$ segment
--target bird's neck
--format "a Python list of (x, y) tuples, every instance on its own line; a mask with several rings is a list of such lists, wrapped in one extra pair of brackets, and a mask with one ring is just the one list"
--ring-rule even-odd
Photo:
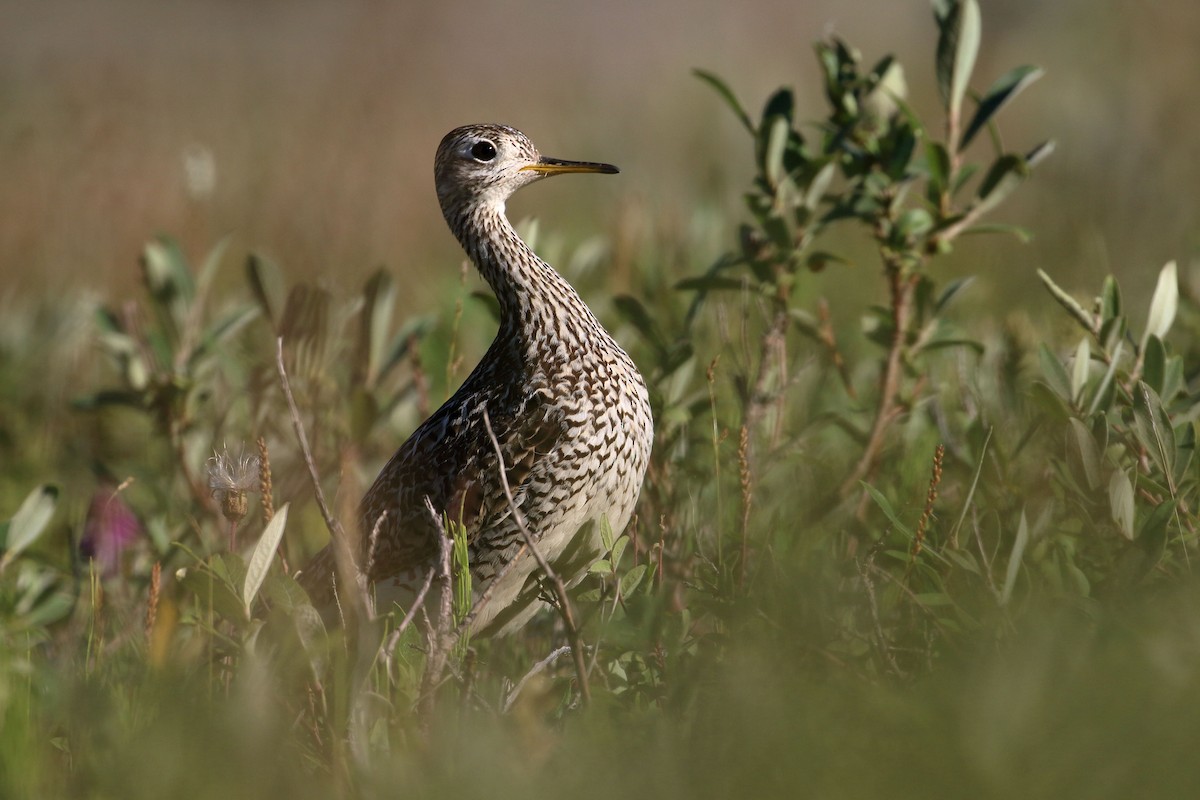
[(575, 340), (598, 332), (605, 338), (609, 337), (574, 289), (556, 270), (544, 261), (521, 239), (505, 216), (503, 204), (480, 204), (458, 214), (446, 213), (447, 221), (466, 252), (498, 299), (501, 317), (498, 338), (510, 337), (525, 348), (544, 347), (545, 338)]

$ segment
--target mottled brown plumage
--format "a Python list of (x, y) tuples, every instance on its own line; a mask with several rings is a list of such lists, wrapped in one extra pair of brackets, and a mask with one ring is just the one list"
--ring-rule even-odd
[[(640, 489), (652, 444), (652, 423), (646, 385), (631, 359), (605, 330), (569, 284), (522, 241), (504, 216), (505, 201), (514, 191), (545, 176), (569, 172), (618, 172), (608, 165), (542, 158), (524, 133), (501, 125), (471, 125), (453, 130), (440, 142), (435, 163), (436, 190), (447, 223), (498, 299), (501, 313), (500, 330), (486, 354), (455, 394), (413, 433), (386, 465), (362, 500), (359, 519), (364, 551), (376, 524), (380, 527), (373, 551), (359, 553), (359, 564), (369, 564), (381, 611), (393, 600), (406, 606), (428, 573), (437, 552), (436, 529), (425, 506), (425, 499), (466, 526), (476, 598), (519, 551), (522, 540), (500, 482), (500, 463), (482, 421), (485, 407), (499, 444), (509, 485), (540, 552), (571, 580), (599, 553), (595, 524), (604, 517), (617, 533), (627, 525)], [(526, 583), (537, 564), (526, 552), (496, 587), (474, 626), (477, 632), (509, 631), (521, 625), (538, 606), (535, 587)], [(331, 586), (333, 559), (327, 548), (306, 571), (310, 587)]]

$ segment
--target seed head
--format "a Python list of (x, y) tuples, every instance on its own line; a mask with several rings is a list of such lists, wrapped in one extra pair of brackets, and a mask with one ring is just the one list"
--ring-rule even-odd
[(223, 446), (222, 450), (214, 453), (208, 462), (208, 485), (214, 496), (220, 503), (223, 516), (231, 522), (236, 523), (246, 516), (248, 508), (247, 493), (257, 491), (259, 486), (260, 460), (259, 456), (246, 454), (243, 448), (236, 457), (231, 454), (227, 446)]

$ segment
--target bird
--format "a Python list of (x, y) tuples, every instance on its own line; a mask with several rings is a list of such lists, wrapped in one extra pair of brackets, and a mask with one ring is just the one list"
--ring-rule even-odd
[[(640, 492), (652, 450), (653, 424), (648, 388), (634, 361), (603, 326), (568, 281), (523, 241), (505, 215), (505, 203), (516, 190), (548, 177), (572, 173), (618, 174), (610, 164), (543, 157), (526, 134), (506, 125), (476, 123), (451, 130), (437, 148), (434, 171), (437, 196), (446, 223), (495, 296), (499, 307), (499, 329), (487, 352), (452, 396), (414, 431), (382, 469), (358, 506), (357, 568), (375, 588), (377, 609), (391, 603), (408, 608), (434, 568), (441, 533), (430, 507), (465, 529), (474, 603), (487, 593), (487, 601), (475, 610), (471, 635), (509, 634), (522, 627), (542, 605), (536, 562), (525, 545), (522, 523), (538, 551), (568, 583), (577, 581), (601, 553), (600, 526), (606, 523), (616, 537), (628, 524)], [(337, 590), (332, 542), (305, 571), (308, 587)]]

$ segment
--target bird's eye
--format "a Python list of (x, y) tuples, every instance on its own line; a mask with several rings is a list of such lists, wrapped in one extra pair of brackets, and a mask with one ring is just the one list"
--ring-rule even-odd
[(474, 144), (470, 151), (472, 156), (477, 160), (487, 162), (495, 158), (497, 151), (493, 143), (487, 140), (480, 140)]

